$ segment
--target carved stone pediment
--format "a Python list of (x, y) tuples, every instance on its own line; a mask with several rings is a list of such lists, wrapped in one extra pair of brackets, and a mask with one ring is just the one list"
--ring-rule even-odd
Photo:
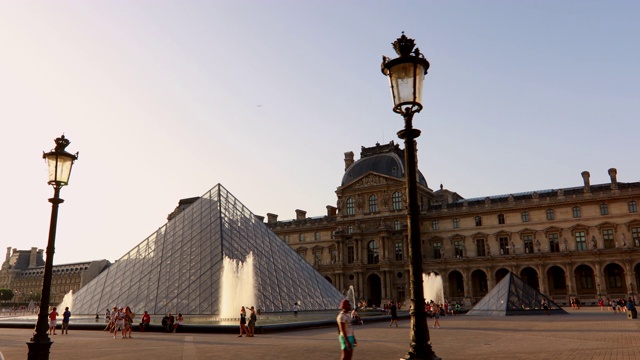
[(355, 183), (354, 187), (357, 188), (361, 188), (381, 185), (385, 185), (388, 183), (388, 179), (384, 177), (378, 176), (371, 174), (365, 176), (361, 179)]

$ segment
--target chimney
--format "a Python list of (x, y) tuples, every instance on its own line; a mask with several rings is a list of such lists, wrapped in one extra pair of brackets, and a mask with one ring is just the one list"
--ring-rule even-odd
[(271, 213), (267, 213), (267, 223), (269, 224), (273, 224), (277, 223), (278, 215), (276, 214)]
[(264, 221), (264, 216), (255, 215), (256, 220), (260, 222), (261, 223), (265, 222)]
[(345, 157), (344, 161), (345, 163), (345, 172), (354, 162), (354, 153), (351, 151), (344, 153)]
[(327, 216), (330, 217), (335, 217), (337, 213), (337, 208), (333, 206), (329, 205), (326, 206), (327, 212)]
[(37, 254), (38, 250), (37, 247), (32, 247), (30, 251), (30, 257), (29, 264), (29, 268), (33, 268), (37, 266)]
[(304, 220), (306, 217), (306, 211), (302, 210), (296, 209), (296, 220)]
[(7, 263), (10, 259), (11, 253), (12, 248), (11, 247), (7, 247), (6, 256), (5, 260)]
[(584, 185), (584, 191), (585, 193), (590, 192), (590, 173), (587, 171), (583, 171), (581, 174), (583, 179)]
[(617, 181), (617, 169), (615, 168), (610, 168), (608, 171), (609, 175), (611, 179), (611, 189), (615, 189), (614, 190), (618, 188)]

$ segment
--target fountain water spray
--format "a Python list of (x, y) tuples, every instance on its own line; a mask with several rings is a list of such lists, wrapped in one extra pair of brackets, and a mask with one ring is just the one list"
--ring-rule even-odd
[(241, 306), (257, 306), (256, 301), (256, 286), (253, 262), (253, 254), (249, 253), (244, 262), (239, 260), (231, 259), (225, 255), (223, 261), (223, 269), (220, 296), (220, 305), (219, 318), (224, 319), (228, 319), (239, 318), (240, 310)]
[(348, 291), (347, 289), (346, 299), (350, 301), (351, 305), (353, 308), (357, 308), (357, 304), (356, 303), (354, 287), (353, 285), (350, 285)]
[(434, 273), (430, 273), (428, 274), (423, 274), (423, 281), (424, 297), (426, 302), (433, 300), (435, 303), (440, 305), (444, 304), (443, 285), (442, 277)]
[(63, 298), (62, 302), (58, 305), (57, 306), (58, 312), (61, 313), (64, 311), (65, 307), (70, 307), (68, 308), (72, 309), (73, 301), (73, 290), (70, 290)]

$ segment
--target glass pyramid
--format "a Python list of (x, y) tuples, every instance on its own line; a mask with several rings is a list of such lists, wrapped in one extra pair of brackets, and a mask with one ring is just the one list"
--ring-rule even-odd
[(511, 272), (506, 276), (466, 314), (471, 315), (503, 316), (516, 315), (526, 315), (547, 314), (543, 308), (543, 299), (547, 304), (549, 314), (566, 314), (568, 313), (547, 297), (527, 284), (518, 276)]
[(95, 314), (116, 306), (129, 306), (136, 312), (147, 311), (151, 314), (164, 314), (168, 312), (206, 315), (219, 314), (223, 263), (224, 256), (242, 261), (252, 252), (253, 256), (257, 308), (265, 312), (279, 312), (290, 311), (294, 302), (302, 302), (301, 310), (313, 310), (336, 309), (343, 297), (340, 292), (219, 183), (209, 191), (118, 260), (93, 280), (74, 294), (72, 312), (79, 314)]

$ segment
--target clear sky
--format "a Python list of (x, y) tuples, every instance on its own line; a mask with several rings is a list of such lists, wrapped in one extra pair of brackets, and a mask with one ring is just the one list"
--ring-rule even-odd
[(3, 131), (0, 143), (4, 166), (0, 178), (2, 196), (0, 246), (24, 249), (46, 247), (53, 190), (48, 184), (42, 152), (54, 148), (53, 139), (63, 133), (72, 141), (67, 150), (80, 153), (68, 186), (62, 189), (55, 257), (56, 264), (102, 259), (116, 260), (161, 226), (181, 198), (200, 196), (219, 182), (256, 214), (276, 213), (281, 221), (295, 217), (295, 209), (306, 210), (308, 216), (324, 216), (327, 205), (336, 205), (335, 191), (344, 172), (344, 151), (354, 151), (358, 160), (360, 147), (399, 140), (395, 133), (404, 126), (401, 117), (393, 112), (387, 79), (380, 72), (381, 55), (395, 56), (391, 44), (405, 30), (432, 64), (424, 88), (424, 109), (413, 121), (423, 134), (418, 140), (419, 166), (433, 190), (443, 186), (467, 198), (582, 185), (581, 171), (590, 171), (592, 184), (609, 182), (607, 169), (617, 167), (619, 182), (639, 182), (638, 149), (640, 90), (640, 1), (331, 1), (241, 1), (102, 1), (0, 1), (0, 119)]

